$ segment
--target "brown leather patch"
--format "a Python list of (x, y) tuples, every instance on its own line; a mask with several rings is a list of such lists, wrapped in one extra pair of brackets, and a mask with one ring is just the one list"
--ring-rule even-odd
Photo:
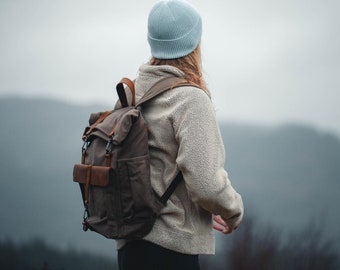
[(104, 187), (108, 185), (109, 183), (110, 176), (110, 172), (111, 168), (110, 167), (100, 166), (94, 166), (82, 164), (76, 164), (75, 166), (74, 164), (73, 175), (73, 181), (80, 183), (85, 184), (89, 176), (90, 178), (90, 185), (96, 186), (100, 186)]

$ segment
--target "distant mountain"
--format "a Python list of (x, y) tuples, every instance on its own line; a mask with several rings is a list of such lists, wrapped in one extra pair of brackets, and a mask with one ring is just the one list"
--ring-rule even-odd
[(227, 152), (227, 161), (226, 166), (232, 181), (242, 193), (244, 198), (248, 203), (255, 217), (259, 216), (266, 223), (275, 225), (283, 230), (294, 230), (294, 228), (310, 224), (321, 226), (329, 236), (339, 239), (340, 234), (339, 223), (340, 211), (338, 207), (340, 200), (340, 139), (333, 134), (322, 132), (312, 127), (292, 124), (269, 128), (250, 126), (241, 126), (236, 124), (224, 123), (221, 128)]
[(72, 182), (72, 176), (73, 164), (80, 161), (82, 142), (81, 137), (90, 112), (109, 109), (107, 108), (74, 106), (50, 100), (10, 99), (0, 99), (0, 114), (1, 132), (0, 151), (1, 155), (0, 162), (1, 179), (0, 202), (0, 214), (2, 218), (0, 225), (0, 238), (9, 238), (20, 241), (42, 236), (47, 242), (62, 248), (72, 247), (113, 254), (115, 246), (113, 241), (108, 241), (92, 233), (83, 233), (81, 224), (83, 212), (83, 208), (78, 186)]
[[(78, 186), (72, 182), (72, 165), (80, 160), (81, 146), (81, 136), (90, 112), (110, 109), (98, 106), (77, 106), (50, 100), (3, 98), (0, 102), (0, 173), (0, 214), (2, 218), (0, 225), (0, 238), (21, 241), (37, 237), (44, 238), (47, 242), (63, 248), (72, 247), (114, 256), (115, 243), (90, 232), (85, 233), (81, 231), (82, 205)], [(233, 184), (242, 195), (245, 202), (246, 211), (250, 212), (261, 222), (271, 224), (288, 232), (306, 225), (310, 220), (323, 227), (326, 235), (334, 238), (340, 236), (340, 230), (338, 225), (340, 194), (340, 139), (333, 134), (325, 133), (309, 126), (287, 125), (275, 127), (264, 127), (223, 122), (220, 126), (227, 152), (226, 166)]]

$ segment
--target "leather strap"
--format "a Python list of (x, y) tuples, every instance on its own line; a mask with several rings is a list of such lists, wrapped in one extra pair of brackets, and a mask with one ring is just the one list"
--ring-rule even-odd
[(182, 78), (176, 77), (168, 77), (161, 80), (151, 87), (138, 102), (137, 101), (136, 107), (148, 101), (162, 93), (166, 91), (174, 88), (180, 86), (184, 86), (188, 85), (192, 86), (193, 84), (189, 82)]
[(84, 204), (86, 205), (88, 204), (89, 196), (89, 191), (91, 180), (92, 171), (91, 173), (92, 165), (90, 165), (88, 166), (87, 177), (85, 187), (85, 193)]
[(110, 167), (111, 165), (111, 161), (112, 153), (106, 153), (105, 156), (105, 163), (106, 167)]

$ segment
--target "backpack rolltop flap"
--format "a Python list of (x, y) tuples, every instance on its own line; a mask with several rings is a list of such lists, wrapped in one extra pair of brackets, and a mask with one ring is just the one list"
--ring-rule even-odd
[(92, 133), (94, 129), (108, 117), (112, 112), (113, 111), (104, 111), (106, 112), (93, 113), (90, 115), (89, 122), (89, 127), (88, 125), (85, 129), (82, 137), (84, 141), (91, 133)]
[(98, 124), (88, 139), (91, 139), (91, 136), (96, 136), (100, 137), (105, 140), (111, 140), (114, 145), (118, 145), (122, 143), (125, 139), (129, 133), (133, 125), (140, 116), (140, 111), (130, 107), (126, 107), (113, 111), (113, 113), (106, 118), (102, 123)]

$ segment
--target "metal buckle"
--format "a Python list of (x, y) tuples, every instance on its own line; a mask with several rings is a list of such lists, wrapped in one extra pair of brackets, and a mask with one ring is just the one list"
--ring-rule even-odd
[(85, 140), (83, 145), (82, 148), (82, 152), (86, 152), (87, 149), (90, 143), (86, 140)]
[(111, 154), (113, 150), (113, 140), (111, 136), (106, 146), (106, 152), (107, 154)]

